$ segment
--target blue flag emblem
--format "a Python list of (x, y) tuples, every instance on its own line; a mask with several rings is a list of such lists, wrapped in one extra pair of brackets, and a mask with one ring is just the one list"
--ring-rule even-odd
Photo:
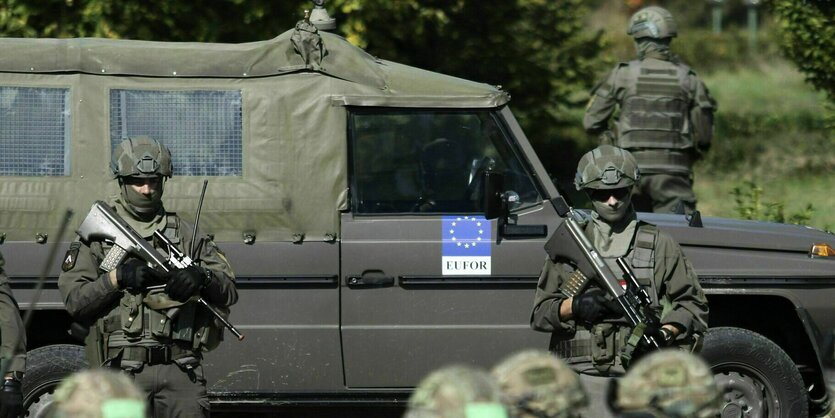
[(441, 224), (442, 248), (442, 271), (444, 275), (479, 275), (490, 274), (491, 238), (491, 224), (482, 216), (443, 216)]

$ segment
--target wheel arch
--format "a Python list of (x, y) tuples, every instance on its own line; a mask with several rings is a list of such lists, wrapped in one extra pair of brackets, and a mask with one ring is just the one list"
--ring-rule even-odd
[(809, 394), (812, 408), (827, 408), (829, 402), (817, 340), (814, 325), (807, 311), (789, 295), (770, 292), (756, 293), (708, 293), (707, 297), (710, 310), (709, 327), (734, 327), (746, 329), (757, 333), (774, 342), (790, 357), (797, 367), (807, 388), (813, 387)]

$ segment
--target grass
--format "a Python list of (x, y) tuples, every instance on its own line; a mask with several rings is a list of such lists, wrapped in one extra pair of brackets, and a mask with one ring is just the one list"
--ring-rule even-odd
[(705, 160), (696, 166), (695, 190), (699, 201), (699, 208), (706, 216), (741, 217), (733, 193), (735, 187), (747, 188), (746, 183), (751, 182), (762, 189), (761, 204), (784, 204), (785, 215), (800, 214), (810, 203), (814, 209), (808, 222), (810, 226), (831, 230), (835, 228), (835, 135), (824, 126), (824, 97), (803, 82), (802, 76), (787, 63), (777, 62), (770, 65), (759, 64), (758, 68), (735, 71), (718, 71), (703, 78), (720, 105), (716, 123), (717, 129), (713, 148)]

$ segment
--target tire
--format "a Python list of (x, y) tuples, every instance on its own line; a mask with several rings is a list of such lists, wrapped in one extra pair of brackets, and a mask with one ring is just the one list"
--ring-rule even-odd
[(711, 328), (706, 334), (701, 354), (714, 372), (715, 379), (722, 392), (723, 402), (722, 416), (754, 418), (792, 418), (808, 416), (808, 395), (799, 371), (790, 357), (775, 343), (759, 334), (745, 329), (727, 327)]
[(60, 344), (41, 347), (28, 352), (26, 372), (22, 384), (22, 390), (24, 397), (24, 408), (26, 412), (26, 417), (35, 418), (41, 418), (45, 416), (47, 406), (52, 403), (54, 390), (63, 379), (73, 373), (89, 367), (85, 357), (84, 347), (76, 345)]

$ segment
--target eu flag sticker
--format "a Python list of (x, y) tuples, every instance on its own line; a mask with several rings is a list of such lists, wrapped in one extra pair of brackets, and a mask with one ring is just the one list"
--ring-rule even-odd
[(491, 275), (491, 224), (482, 216), (443, 216), (441, 225), (442, 247), (442, 275)]

